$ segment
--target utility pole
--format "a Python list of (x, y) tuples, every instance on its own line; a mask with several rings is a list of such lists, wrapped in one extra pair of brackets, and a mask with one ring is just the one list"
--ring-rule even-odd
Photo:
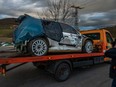
[(83, 9), (83, 7), (77, 6), (76, 6), (72, 5), (74, 6), (70, 6), (75, 9), (75, 16), (74, 14), (75, 20), (75, 26), (78, 31), (79, 29), (79, 24), (78, 11), (79, 9)]

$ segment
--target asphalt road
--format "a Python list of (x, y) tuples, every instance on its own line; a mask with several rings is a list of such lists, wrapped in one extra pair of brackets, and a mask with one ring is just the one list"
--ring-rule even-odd
[(0, 87), (110, 87), (111, 83), (112, 80), (108, 77), (109, 69), (109, 64), (100, 64), (84, 68), (78, 68), (74, 69), (70, 77), (67, 81), (63, 82), (58, 82), (54, 79), (52, 75), (47, 72), (46, 72), (42, 70), (40, 70), (35, 67), (30, 63), (28, 63), (24, 65), (12, 70), (8, 72), (7, 73), (6, 77), (0, 76)]

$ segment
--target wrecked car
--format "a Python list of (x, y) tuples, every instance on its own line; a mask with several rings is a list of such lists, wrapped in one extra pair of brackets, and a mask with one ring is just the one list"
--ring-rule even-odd
[(49, 52), (84, 52), (91, 53), (93, 50), (93, 41), (89, 38), (83, 35), (81, 35), (81, 33), (72, 27), (66, 24), (52, 21), (40, 19), (35, 18), (28, 15), (25, 15), (21, 16), (17, 19), (18, 25), (14, 32), (13, 39), (13, 41), (17, 50), (23, 53), (28, 53), (32, 55), (41, 56), (47, 54)]

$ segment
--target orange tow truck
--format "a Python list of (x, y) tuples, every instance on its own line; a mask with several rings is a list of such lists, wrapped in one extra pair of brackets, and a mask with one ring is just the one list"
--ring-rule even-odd
[[(104, 62), (104, 51), (109, 48), (109, 45), (108, 44), (112, 42), (112, 38), (109, 32), (105, 30), (96, 30), (96, 32), (89, 33), (88, 35), (92, 36), (95, 35), (94, 38), (95, 38), (94, 43), (96, 44), (95, 47), (96, 51), (92, 53), (63, 53), (50, 54), (43, 56), (27, 56), (29, 55), (23, 56), (16, 56), (12, 57), (14, 56), (4, 57), (0, 57), (0, 73), (3, 73), (1, 74), (6, 75), (6, 72), (16, 68), (17, 67), (18, 67), (26, 63), (32, 62), (33, 65), (38, 68), (46, 69), (48, 72), (52, 73), (57, 81), (64, 81), (68, 79), (74, 67), (79, 67), (87, 65), (91, 65), (100, 63)], [(10, 68), (7, 66), (16, 64), (16, 66), (10, 67)], [(3, 53), (4, 52), (0, 53), (0, 55), (5, 54)], [(107, 39), (103, 39), (106, 37), (107, 37)], [(85, 31), (81, 32), (84, 33), (84, 32)], [(102, 33), (102, 37), (101, 35)], [(107, 44), (106, 42), (107, 40)], [(87, 33), (86, 34), (87, 36)]]
[[(81, 34), (88, 36), (86, 37), (91, 37), (94, 43), (94, 45), (95, 51), (99, 51), (98, 50), (102, 52), (105, 52), (107, 49), (112, 48), (111, 42), (112, 43), (113, 42), (113, 38), (111, 34), (108, 30), (102, 29), (97, 29), (95, 30), (89, 30), (81, 31)], [(108, 61), (111, 59), (107, 58), (104, 58), (104, 61)]]

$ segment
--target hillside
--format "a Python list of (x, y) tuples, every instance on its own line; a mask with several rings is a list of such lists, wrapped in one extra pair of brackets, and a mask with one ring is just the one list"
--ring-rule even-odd
[(15, 18), (6, 18), (4, 19), (0, 19), (0, 29), (9, 29), (11, 26), (16, 24), (15, 20), (17, 19)]
[(0, 19), (0, 25), (1, 25), (4, 24), (2, 25), (9, 24), (15, 24), (15, 18), (3, 18), (5, 19)]

